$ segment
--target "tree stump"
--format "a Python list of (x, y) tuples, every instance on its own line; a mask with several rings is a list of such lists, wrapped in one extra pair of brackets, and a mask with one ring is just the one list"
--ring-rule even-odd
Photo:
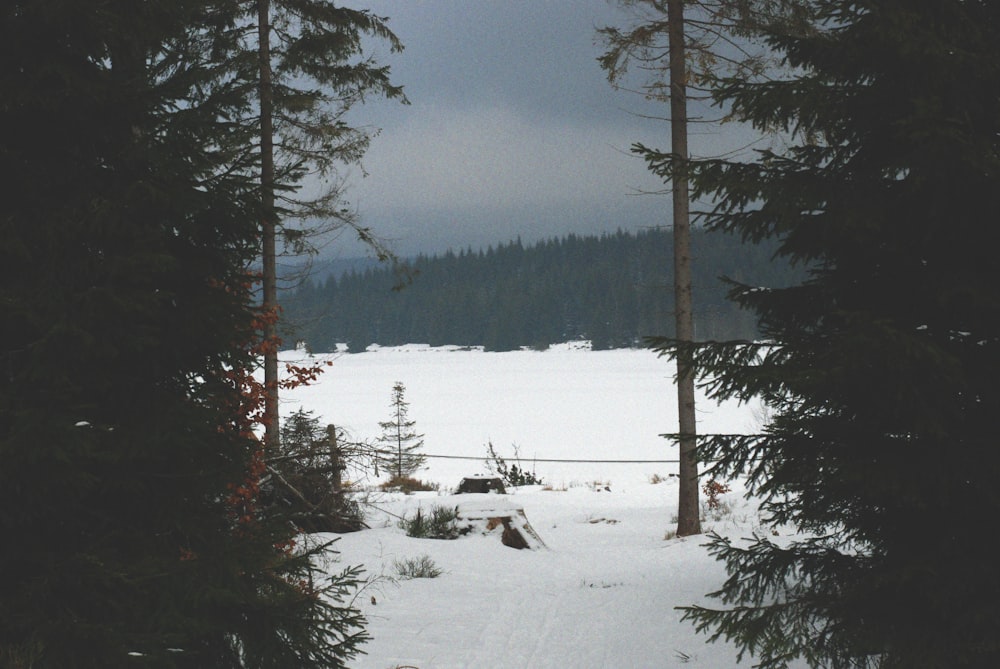
[(506, 493), (503, 481), (497, 477), (464, 477), (460, 483), (457, 490), (457, 494), (486, 493), (494, 492), (501, 494)]

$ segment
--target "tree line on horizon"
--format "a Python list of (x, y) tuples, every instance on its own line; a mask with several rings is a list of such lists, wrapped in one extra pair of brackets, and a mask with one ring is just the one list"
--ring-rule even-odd
[[(673, 333), (672, 232), (668, 228), (585, 236), (571, 234), (526, 246), (519, 240), (477, 251), (466, 250), (413, 258), (406, 267), (407, 279), (398, 266), (376, 266), (307, 280), (282, 300), (285, 343), (300, 342), (315, 351), (334, 351), (339, 343), (356, 353), (373, 344), (389, 346), (410, 343), (437, 345), (482, 346), (487, 350), (504, 351), (527, 347), (541, 349), (563, 341), (589, 340), (595, 350), (641, 346), (646, 336), (669, 336)], [(754, 315), (727, 299), (727, 279), (758, 285), (788, 285), (800, 274), (785, 261), (774, 259), (772, 244), (747, 245), (731, 235), (695, 230), (695, 328), (702, 339), (753, 339), (758, 335)]]

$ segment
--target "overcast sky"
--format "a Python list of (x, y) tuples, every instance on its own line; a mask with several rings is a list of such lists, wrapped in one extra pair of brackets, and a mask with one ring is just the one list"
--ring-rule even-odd
[[(595, 59), (604, 51), (595, 34), (598, 26), (627, 24), (613, 0), (360, 0), (374, 13), (385, 17), (406, 48), (394, 55), (382, 44), (374, 52), (379, 61), (391, 65), (394, 82), (404, 86), (410, 105), (371, 99), (354, 114), (354, 122), (382, 128), (363, 162), (367, 177), (352, 169), (346, 197), (366, 225), (388, 240), (400, 255), (484, 248), (519, 237), (526, 243), (570, 233), (593, 234), (621, 229), (634, 230), (668, 223), (669, 199), (662, 195), (640, 195), (636, 192), (662, 190), (662, 186), (628, 150), (635, 141), (665, 149), (669, 147), (668, 124), (639, 117), (637, 112), (663, 114), (665, 110), (644, 106), (639, 95), (613, 90)], [(342, 258), (360, 254), (360, 247), (344, 237), (331, 244), (329, 251)]]

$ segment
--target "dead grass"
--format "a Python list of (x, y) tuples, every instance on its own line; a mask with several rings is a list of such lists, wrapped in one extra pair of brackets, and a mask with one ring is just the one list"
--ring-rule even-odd
[(394, 477), (387, 481), (380, 484), (379, 487), (383, 492), (396, 491), (403, 492), (407, 494), (418, 491), (439, 491), (439, 484), (420, 480), (412, 477), (404, 476), (402, 477)]

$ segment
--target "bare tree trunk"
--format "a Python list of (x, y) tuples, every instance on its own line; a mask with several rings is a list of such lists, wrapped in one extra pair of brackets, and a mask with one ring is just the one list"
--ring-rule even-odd
[(669, 35), (671, 133), (671, 152), (680, 169), (675, 170), (672, 187), (674, 247), (675, 321), (675, 337), (679, 343), (677, 357), (677, 393), (679, 428), (679, 491), (677, 536), (700, 534), (698, 475), (693, 363), (691, 350), (687, 345), (694, 340), (692, 308), (689, 191), (686, 164), (689, 157), (687, 135), (687, 81), (683, 0), (667, 0)]
[(327, 426), (327, 432), (329, 451), (330, 465), (332, 472), (332, 486), (334, 495), (339, 499), (343, 496), (343, 490), (342, 473), (344, 468), (343, 457), (338, 441), (336, 426), (331, 424)]
[(273, 96), (271, 70), (270, 29), (270, 0), (258, 0), (258, 39), (261, 146), (261, 224), (262, 246), (262, 307), (265, 317), (263, 336), (265, 341), (264, 362), (265, 409), (264, 413), (265, 445), (275, 450), (279, 444), (279, 414), (278, 399), (277, 328), (276, 231), (274, 188), (273, 117)]

